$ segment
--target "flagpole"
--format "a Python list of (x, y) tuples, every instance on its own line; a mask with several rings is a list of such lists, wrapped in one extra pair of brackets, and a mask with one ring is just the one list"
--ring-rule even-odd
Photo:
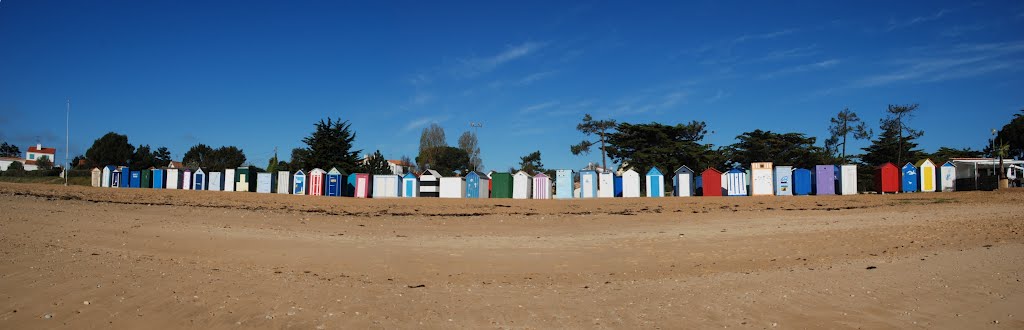
[(64, 175), (65, 181), (64, 185), (68, 187), (68, 177), (69, 173), (68, 168), (71, 165), (68, 163), (69, 149), (69, 129), (70, 107), (70, 98), (66, 96), (66, 137), (65, 158)]

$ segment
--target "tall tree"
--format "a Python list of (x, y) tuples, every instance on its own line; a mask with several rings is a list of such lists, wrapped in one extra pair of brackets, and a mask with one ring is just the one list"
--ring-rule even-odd
[(520, 157), (519, 170), (523, 171), (532, 176), (540, 173), (545, 172), (544, 166), (541, 160), (541, 153), (539, 150), (531, 153), (527, 155)]
[(156, 160), (153, 152), (151, 152), (149, 145), (139, 145), (135, 150), (132, 157), (129, 167), (134, 170), (140, 170), (167, 164), (158, 164)]
[[(434, 163), (428, 168), (434, 170), (445, 176), (452, 176), (458, 173), (464, 174), (468, 173), (471, 169), (468, 153), (461, 149), (454, 147), (445, 146), (441, 147), (433, 147), (437, 150), (426, 150), (428, 154), (435, 155), (436, 159)], [(417, 163), (421, 162), (418, 156)], [(425, 169), (428, 167), (422, 167)]]
[(153, 154), (154, 161), (157, 167), (167, 166), (171, 160), (171, 155), (167, 147), (159, 147)]
[(20, 148), (15, 145), (4, 142), (0, 146), (0, 157), (20, 157), (21, 153)]
[(301, 140), (308, 146), (302, 151), (296, 153), (293, 149), (291, 162), (293, 166), (309, 169), (315, 168), (328, 169), (332, 167), (336, 167), (349, 173), (357, 172), (359, 164), (359, 154), (363, 151), (353, 149), (353, 143), (356, 137), (355, 133), (351, 131), (351, 124), (347, 121), (328, 118), (315, 124), (315, 131), (309, 136)]
[[(73, 169), (88, 169), (94, 166), (94, 164), (91, 164), (88, 160), (84, 155), (77, 155), (79, 156), (75, 156), (72, 160), (71, 165)], [(82, 164), (83, 162), (84, 160), (84, 164)]]
[(207, 168), (211, 166), (215, 157), (213, 148), (201, 143), (191, 147), (183, 156), (182, 162), (186, 167), (193, 168)]
[(276, 173), (278, 170), (279, 161), (276, 152), (268, 161), (267, 168), (266, 166), (266, 171), (270, 173)]
[(203, 144), (197, 144), (189, 149), (185, 154), (182, 161), (187, 167), (196, 168), (202, 168), (211, 171), (222, 171), (229, 168), (236, 168), (245, 163), (246, 158), (242, 150), (234, 146), (223, 146), (216, 149)]
[(681, 165), (685, 165), (697, 171), (707, 167), (713, 167), (720, 164), (724, 159), (712, 158), (711, 146), (700, 143), (707, 132), (705, 122), (692, 121), (686, 124), (666, 125), (658, 123), (640, 124), (621, 123), (617, 125), (616, 131), (608, 135), (608, 154), (612, 160), (624, 165), (628, 165), (641, 171), (646, 171), (655, 166), (664, 173), (668, 173)]
[(876, 139), (867, 147), (862, 149), (866, 152), (860, 156), (861, 163), (866, 166), (877, 166), (889, 162), (894, 162), (898, 167), (903, 165), (904, 162), (913, 159), (918, 159), (923, 154), (921, 150), (917, 149), (917, 143), (913, 142), (918, 135), (901, 136), (903, 130), (900, 125), (891, 120), (882, 119), (881, 124), (881, 132)]
[[(889, 105), (886, 112), (888, 116), (882, 120), (882, 129), (894, 130), (897, 134), (897, 153), (895, 156), (898, 164), (902, 164), (903, 160), (909, 160), (911, 155), (905, 155), (904, 152), (908, 152), (913, 148), (908, 146), (904, 148), (909, 141), (923, 136), (924, 131), (912, 129), (908, 125), (909, 120), (913, 118), (915, 112), (919, 105), (917, 104), (910, 104), (908, 105)], [(912, 145), (916, 148), (916, 143)]]
[(109, 132), (95, 141), (91, 147), (86, 151), (86, 157), (95, 164), (100, 166), (113, 165), (127, 165), (131, 159), (134, 153), (134, 146), (128, 143), (127, 136), (119, 134), (113, 132)]
[(433, 122), (431, 125), (423, 129), (420, 140), (419, 149), (419, 154), (416, 158), (416, 162), (421, 168), (428, 169), (434, 169), (434, 163), (438, 161), (436, 153), (440, 152), (445, 149), (440, 148), (448, 146), (443, 128)]
[(469, 154), (472, 170), (477, 171), (482, 171), (482, 161), (480, 157), (480, 149), (478, 145), (478, 141), (477, 136), (474, 132), (466, 131), (459, 138), (458, 142), (459, 148), (464, 150)]
[(1007, 144), (1007, 157), (1020, 159), (1024, 159), (1024, 110), (1021, 110), (1020, 113), (1014, 115), (1008, 123), (998, 130), (995, 136), (986, 146), (984, 150), (986, 154), (994, 158), (996, 153), (993, 149), (995, 145), (1003, 144)]
[(839, 112), (835, 118), (831, 118), (829, 129), (831, 136), (826, 142), (826, 149), (833, 151), (834, 147), (841, 147), (840, 158), (845, 161), (848, 161), (846, 151), (848, 135), (853, 134), (853, 139), (870, 139), (873, 133), (871, 129), (867, 127), (865, 122), (860, 119), (855, 112), (850, 111), (849, 108), (845, 108)]
[(827, 151), (823, 148), (815, 146), (816, 138), (807, 136), (802, 133), (776, 133), (769, 131), (755, 130), (750, 132), (746, 132), (736, 137), (738, 142), (728, 147), (730, 161), (746, 168), (752, 162), (772, 162), (776, 164), (785, 164), (803, 168), (809, 168), (814, 165), (831, 163), (835, 161)]
[(369, 155), (363, 164), (361, 170), (362, 172), (376, 175), (385, 174), (393, 174), (388, 163), (386, 159), (378, 149), (373, 154)]
[(36, 159), (36, 164), (38, 169), (41, 170), (48, 170), (53, 169), (53, 163), (47, 155), (43, 155)]
[(589, 154), (591, 147), (596, 144), (600, 144), (600, 148), (602, 156), (602, 168), (608, 171), (606, 160), (607, 156), (606, 147), (607, 138), (611, 129), (616, 128), (617, 124), (615, 120), (594, 120), (590, 114), (585, 114), (581, 123), (577, 125), (577, 130), (585, 134), (586, 136), (597, 135), (597, 141), (587, 140), (582, 141), (578, 144), (570, 146), (570, 150), (573, 155)]

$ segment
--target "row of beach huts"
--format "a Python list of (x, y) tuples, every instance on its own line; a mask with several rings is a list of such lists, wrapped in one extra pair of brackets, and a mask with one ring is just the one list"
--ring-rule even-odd
[[(348, 174), (333, 168), (328, 171), (317, 168), (307, 171), (260, 172), (255, 166), (209, 172), (202, 169), (177, 168), (130, 170), (126, 167), (108, 166), (92, 169), (92, 186), (100, 187), (233, 191), (322, 196), (343, 196), (361, 198), (417, 197), (470, 198), (553, 199), (626, 197), (703, 196), (818, 195), (857, 195), (857, 167), (853, 165), (819, 165), (811, 169), (776, 166), (769, 162), (750, 163), (750, 170), (734, 169), (724, 172), (711, 168), (697, 174), (684, 165), (680, 167), (671, 175), (671, 186), (667, 188), (665, 177), (657, 168), (652, 168), (643, 177), (631, 168), (620, 174), (590, 170), (556, 170), (554, 179), (542, 173), (530, 175), (522, 171), (511, 173), (493, 172), (489, 174), (470, 172), (462, 176), (444, 177), (432, 169), (419, 173), (374, 175), (363, 173)], [(901, 168), (889, 162), (877, 168), (875, 191), (882, 193), (955, 191), (956, 170), (951, 162), (938, 167), (928, 158), (915, 163), (908, 163)]]

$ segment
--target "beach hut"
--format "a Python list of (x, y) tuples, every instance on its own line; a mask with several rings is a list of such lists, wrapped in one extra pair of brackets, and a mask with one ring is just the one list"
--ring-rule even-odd
[(598, 197), (599, 190), (598, 189), (598, 173), (593, 170), (584, 170), (580, 172), (580, 198), (594, 198)]
[(465, 198), (466, 182), (464, 178), (456, 176), (453, 177), (443, 177), (439, 179), (440, 187), (439, 197), (444, 198)]
[(117, 168), (109, 165), (102, 168), (101, 187), (110, 187), (113, 180), (113, 174)]
[(223, 172), (215, 171), (208, 173), (209, 178), (208, 183), (209, 190), (214, 191), (223, 191)]
[(945, 192), (951, 192), (955, 191), (956, 171), (955, 165), (951, 162), (947, 161), (945, 164), (940, 167), (939, 172), (939, 178), (938, 182), (940, 191)]
[(291, 190), (291, 194), (296, 195), (306, 195), (307, 189), (307, 183), (306, 176), (305, 172), (300, 169), (293, 174), (292, 181)]
[(126, 166), (120, 166), (119, 168), (119, 172), (121, 177), (119, 181), (118, 187), (123, 188), (128, 188), (130, 184), (130, 169)]
[(184, 190), (193, 190), (193, 170), (186, 168), (182, 169), (181, 189)]
[(166, 186), (166, 174), (168, 172), (164, 169), (152, 169), (152, 182), (153, 180), (152, 189), (164, 189)]
[(402, 197), (412, 198), (419, 197), (419, 181), (416, 175), (411, 172), (405, 174), (402, 178)]
[(834, 195), (836, 182), (835, 171), (835, 166), (831, 165), (815, 165), (814, 178), (815, 182), (814, 187), (814, 191), (815, 195)]
[(142, 169), (144, 170), (140, 170), (140, 181), (141, 179), (140, 186), (142, 188), (151, 188), (152, 184), (152, 170), (150, 169)]
[(797, 168), (793, 172), (792, 183), (793, 181), (793, 195), (803, 196), (811, 194), (813, 189), (813, 178), (812, 171), (808, 169)]
[(614, 197), (614, 173), (606, 171), (598, 173), (598, 197), (603, 198), (610, 198)]
[(194, 190), (207, 190), (208, 188), (207, 174), (201, 168), (197, 168), (197, 169), (193, 175), (193, 184)]
[(532, 176), (527, 173), (523, 171), (519, 171), (513, 175), (513, 190), (512, 199), (530, 199), (532, 192)]
[(623, 197), (623, 180), (622, 176), (616, 175), (613, 178), (613, 196), (616, 197)]
[(490, 179), (487, 175), (476, 171), (472, 171), (465, 176), (466, 186), (466, 198), (488, 198), (489, 196)]
[(647, 197), (664, 197), (664, 178), (663, 174), (656, 167), (652, 167), (647, 173), (645, 177), (646, 179), (646, 187)]
[(723, 183), (722, 177), (723, 173), (714, 168), (708, 168), (701, 173), (701, 196), (723, 196), (723, 191), (722, 187)]
[(277, 178), (276, 193), (281, 194), (289, 194), (292, 188), (291, 179), (292, 177), (290, 171), (277, 171)]
[(326, 174), (326, 171), (318, 168), (313, 168), (315, 169), (310, 170), (306, 177), (306, 185), (308, 185), (308, 191), (310, 196), (324, 196), (324, 186)]
[(551, 182), (550, 177), (543, 173), (537, 173), (532, 179), (532, 195), (531, 193), (533, 199), (551, 199)]
[(233, 178), (234, 191), (240, 192), (244, 192), (249, 190), (249, 181), (255, 181), (255, 178), (251, 178), (250, 175), (255, 175), (255, 173), (250, 173), (249, 167), (239, 167), (235, 170), (235, 174)]
[(632, 169), (630, 169), (623, 172), (621, 178), (622, 184), (621, 197), (632, 198), (641, 197), (641, 185), (642, 185), (639, 173)]
[(129, 187), (132, 188), (140, 188), (141, 186), (141, 172), (139, 171), (129, 171), (130, 175), (129, 176)]
[(91, 186), (94, 187), (101, 187), (103, 175), (103, 170), (102, 170), (98, 168), (93, 168), (91, 171)]
[(678, 168), (674, 173), (673, 180), (673, 195), (679, 197), (687, 197), (694, 196), (695, 185), (694, 182), (694, 174), (692, 170), (684, 165)]
[(935, 192), (937, 188), (936, 180), (937, 176), (936, 165), (931, 160), (926, 158), (926, 159), (919, 161), (915, 164), (919, 171), (919, 188), (921, 192)]
[(751, 163), (750, 178), (750, 196), (774, 195), (774, 188), (773, 163), (769, 162), (756, 162)]
[(793, 196), (793, 170), (791, 166), (776, 166), (774, 169), (774, 191), (776, 196)]
[(351, 174), (344, 174), (343, 179), (341, 193), (343, 197), (353, 197), (356, 189), (357, 179), (358, 177), (353, 173)]
[(181, 189), (181, 176), (180, 169), (176, 168), (169, 168), (165, 170), (165, 175), (166, 189)]
[(274, 181), (273, 174), (268, 172), (260, 172), (256, 174), (256, 184), (257, 182), (256, 191), (258, 193), (271, 193), (273, 190)]
[(918, 187), (919, 180), (918, 177), (918, 169), (913, 164), (908, 162), (902, 167), (901, 172), (901, 192), (917, 192), (919, 188)]
[(442, 177), (436, 170), (427, 169), (420, 174), (419, 181), (419, 197), (439, 197), (440, 187), (440, 178)]
[(574, 182), (573, 170), (563, 169), (560, 170), (556, 170), (555, 185), (555, 198), (560, 199), (569, 199), (573, 198)]
[(111, 187), (118, 188), (122, 187), (121, 186), (121, 181), (122, 177), (120, 169), (116, 169), (111, 172)]
[(372, 175), (372, 198), (395, 198), (400, 197), (401, 178), (397, 175), (391, 174), (378, 175)]
[(839, 173), (837, 177), (838, 183), (836, 190), (841, 195), (855, 195), (858, 193), (857, 182), (857, 166), (848, 164), (838, 166), (838, 171)]
[(491, 174), (491, 198), (513, 198), (513, 188), (514, 184), (513, 175), (507, 172), (496, 172)]
[(897, 193), (900, 189), (900, 169), (895, 165), (891, 163), (885, 163), (877, 168), (878, 170), (875, 179), (876, 189), (881, 193)]
[(223, 191), (231, 192), (235, 191), (235, 185), (234, 181), (235, 177), (236, 169), (232, 168), (224, 169), (224, 173), (222, 181), (222, 187)]
[(355, 176), (355, 182), (353, 194), (353, 197), (358, 198), (368, 198), (372, 197), (371, 193), (372, 185), (371, 178), (370, 174), (366, 173), (354, 173), (350, 175)]
[(739, 168), (735, 168), (726, 172), (723, 180), (725, 185), (727, 196), (748, 196), (747, 178), (747, 174), (746, 170)]
[(344, 181), (348, 178), (343, 177), (342, 173), (336, 167), (332, 167), (326, 174), (326, 181), (324, 191), (324, 195), (327, 196), (338, 197), (342, 196), (342, 188)]

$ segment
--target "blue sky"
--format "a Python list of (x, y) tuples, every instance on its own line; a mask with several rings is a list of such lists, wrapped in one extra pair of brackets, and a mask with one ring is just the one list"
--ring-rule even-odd
[[(547, 2), (413, 2), (361, 3), (330, 1), (43, 1), (7, 0), (0, 2), (0, 137), (24, 148), (38, 140), (63, 152), (65, 96), (72, 97), (71, 154), (81, 154), (103, 133), (113, 131), (128, 135), (130, 143), (169, 147), (176, 159), (195, 143), (240, 146), (254, 164), (263, 166), (276, 145), (284, 158), (322, 117), (349, 119), (357, 135), (356, 146), (368, 152), (379, 149), (388, 157), (415, 156), (421, 130), (432, 121), (444, 127), (452, 146), (471, 121), (485, 124), (479, 131), (484, 167), (501, 170), (516, 165), (520, 156), (539, 149), (548, 168), (577, 168), (600, 159), (599, 151), (587, 156), (571, 156), (568, 146), (585, 138), (574, 129), (584, 113), (626, 122), (684, 123), (694, 119), (708, 122), (709, 144), (730, 145), (738, 134), (756, 129), (805, 133), (825, 140), (829, 118), (848, 106), (875, 128), (888, 104), (920, 103), (920, 111), (910, 124), (926, 133), (918, 142), (928, 152), (941, 146), (982, 148), (991, 130), (1005, 124), (1024, 104), (1024, 3), (1017, 1), (916, 1), (836, 3), (832, 1), (789, 2), (709, 1), (596, 2), (582, 5)], [(858, 150), (868, 142), (856, 141), (849, 147)]]

